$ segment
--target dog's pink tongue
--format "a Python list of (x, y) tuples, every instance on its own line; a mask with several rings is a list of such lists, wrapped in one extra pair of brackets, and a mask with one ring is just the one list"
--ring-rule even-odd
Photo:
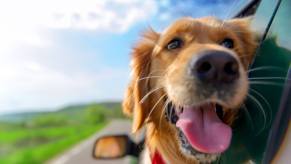
[(232, 133), (231, 128), (226, 124), (221, 121), (218, 117), (215, 111), (215, 105), (205, 105), (201, 108), (194, 108), (186, 107), (183, 112), (179, 115), (179, 119), (176, 125), (181, 129), (188, 140), (192, 147), (201, 152), (206, 153), (220, 153), (226, 150), (230, 144)]

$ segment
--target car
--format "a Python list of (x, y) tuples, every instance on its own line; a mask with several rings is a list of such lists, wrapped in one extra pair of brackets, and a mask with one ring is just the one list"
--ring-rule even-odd
[[(291, 152), (291, 126), (290, 122), (291, 108), (291, 69), (290, 65), (291, 61), (291, 23), (290, 19), (291, 13), (291, 0), (250, 0), (240, 6), (241, 10), (233, 17), (238, 17), (253, 16), (252, 25), (253, 29), (261, 36), (254, 61), (249, 70), (250, 87), (248, 99), (242, 107), (240, 116), (234, 125), (234, 134), (230, 148), (220, 157), (217, 163), (241, 163), (246, 160), (250, 163), (290, 163), (291, 159), (289, 155)], [(93, 155), (96, 159), (108, 159), (124, 157), (126, 155), (138, 157), (144, 142), (135, 143), (126, 135), (112, 135), (98, 138), (94, 146)], [(114, 154), (107, 153), (108, 146), (121, 151)], [(102, 147), (106, 144), (107, 149)]]

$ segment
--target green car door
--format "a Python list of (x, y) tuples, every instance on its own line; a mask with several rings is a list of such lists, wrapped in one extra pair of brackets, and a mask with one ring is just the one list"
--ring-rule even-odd
[(262, 0), (259, 5), (255, 14), (252, 24), (254, 29), (262, 35), (255, 59), (249, 71), (250, 88), (248, 97), (241, 109), (240, 116), (234, 125), (232, 145), (228, 151), (223, 154), (217, 163), (270, 163), (280, 146), (290, 120), (291, 104), (290, 106), (291, 97), (288, 98), (291, 92), (290, 85), (290, 72), (288, 78), (288, 70), (290, 69), (291, 55), (291, 0)]

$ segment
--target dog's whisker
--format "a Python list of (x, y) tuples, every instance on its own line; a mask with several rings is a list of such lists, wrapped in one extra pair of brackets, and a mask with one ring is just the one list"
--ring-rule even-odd
[(267, 85), (281, 87), (283, 86), (283, 83), (278, 83), (266, 81), (250, 81), (250, 85)]
[(258, 134), (259, 134), (265, 129), (266, 125), (266, 114), (261, 103), (253, 96), (251, 94), (247, 94), (248, 97), (254, 102), (256, 103), (259, 108), (258, 108), (261, 112), (263, 114), (264, 122), (263, 120), (264, 123), (262, 127), (259, 131)]
[(265, 80), (271, 79), (270, 80), (274, 79), (285, 80), (291, 80), (291, 79), (289, 79), (285, 77), (253, 77), (251, 78), (247, 78), (250, 80), (262, 80), (260, 79)]
[(256, 71), (263, 70), (273, 69), (277, 70), (286, 71), (280, 67), (270, 66), (261, 66), (263, 67), (258, 67), (251, 69), (250, 69), (246, 72), (248, 73)]
[(164, 76), (146, 76), (148, 77), (144, 77), (137, 80), (137, 81), (141, 81), (146, 79), (157, 78), (162, 78)]
[[(158, 70), (150, 72), (148, 76), (146, 77), (149, 77), (156, 72), (162, 72), (162, 73), (165, 71), (161, 70)], [(149, 83), (149, 80), (152, 78), (146, 78), (146, 85), (150, 84)], [(157, 78), (158, 78), (159, 75), (152, 75)], [(159, 77), (162, 78), (162, 77), (163, 76)], [(141, 81), (140, 79), (139, 83)], [(144, 76), (144, 78), (145, 78), (145, 77)]]
[(245, 104), (243, 102), (242, 109), (244, 110), (246, 114), (247, 120), (248, 118), (251, 123), (251, 127), (253, 131), (254, 129), (254, 124), (250, 114)]
[(159, 103), (166, 95), (167, 94), (163, 94), (157, 101), (153, 107), (152, 108), (148, 116), (146, 117), (149, 118), (150, 118), (151, 115), (154, 110)]
[(147, 93), (140, 101), (139, 103), (143, 103), (148, 97), (150, 95), (156, 91), (163, 88), (164, 87), (158, 87), (160, 88), (156, 88)]
[(270, 104), (267, 100), (261, 93), (254, 89), (250, 88), (249, 89), (261, 98), (265, 103), (268, 107), (270, 114), (270, 122), (269, 123), (271, 124), (273, 118), (272, 117), (272, 109)]

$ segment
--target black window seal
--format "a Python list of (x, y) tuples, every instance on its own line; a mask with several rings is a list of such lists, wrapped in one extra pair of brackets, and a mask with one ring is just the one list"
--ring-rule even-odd
[(248, 14), (248, 11), (252, 9), (252, 8), (257, 5), (262, 1), (260, 0), (254, 0), (250, 2), (243, 8), (235, 15), (234, 14), (234, 18), (237, 18), (242, 17), (246, 15), (247, 12)]

